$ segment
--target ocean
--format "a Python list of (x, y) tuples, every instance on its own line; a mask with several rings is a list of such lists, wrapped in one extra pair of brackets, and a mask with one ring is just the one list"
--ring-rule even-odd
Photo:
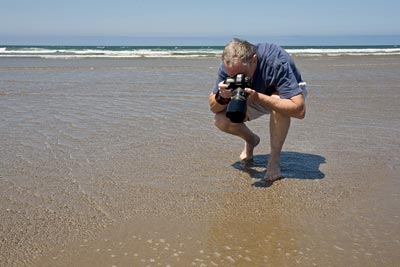
[[(223, 49), (223, 46), (0, 46), (0, 58), (9, 57), (24, 57), (69, 59), (76, 58), (192, 58), (215, 57), (219, 57)], [(400, 55), (400, 45), (380, 45), (378, 46), (283, 46), (291, 55), (300, 56), (332, 56), (355, 55), (361, 56), (376, 55)]]

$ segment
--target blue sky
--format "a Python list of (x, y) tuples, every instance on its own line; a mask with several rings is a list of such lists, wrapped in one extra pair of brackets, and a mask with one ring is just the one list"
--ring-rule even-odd
[[(94, 1), (76, 0), (14, 0), (10, 1), (0, 0), (0, 43), (24, 43), (35, 42), (77, 44), (103, 42), (109, 44), (127, 41), (142, 40), (154, 42), (176, 38), (190, 42), (196, 42), (205, 37), (218, 41), (230, 36), (280, 39), (284, 42), (296, 42), (298, 36), (316, 40), (335, 40), (335, 36), (342, 36), (342, 42), (350, 36), (364, 36), (359, 40), (366, 42), (370, 35), (380, 35), (392, 42), (400, 41), (400, 1), (396, 0), (367, 1), (355, 0), (318, 1), (312, 0), (299, 1), (289, 0), (282, 1), (254, 0), (250, 1), (202, 0), (193, 1), (187, 0), (98, 0)], [(387, 37), (393, 35), (398, 37)]]

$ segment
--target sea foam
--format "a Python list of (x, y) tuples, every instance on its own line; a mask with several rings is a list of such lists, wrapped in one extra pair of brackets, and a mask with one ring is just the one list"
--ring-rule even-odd
[[(27, 57), (50, 58), (190, 58), (213, 57), (220, 57), (223, 47), (221, 46), (206, 47), (200, 46), (162, 46), (158, 47), (148, 46), (125, 46), (121, 47), (113, 46), (112, 47), (92, 46), (77, 47), (73, 46), (6, 46), (0, 48), (0, 57)], [(400, 55), (400, 47), (394, 46), (373, 46), (371, 47), (284, 47), (290, 54), (298, 56), (335, 56), (350, 55), (355, 56), (378, 55)]]

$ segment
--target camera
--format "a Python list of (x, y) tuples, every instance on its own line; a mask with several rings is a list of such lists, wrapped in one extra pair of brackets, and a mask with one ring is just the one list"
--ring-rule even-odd
[(252, 79), (243, 74), (238, 74), (234, 77), (229, 77), (225, 79), (224, 83), (228, 85), (227, 89), (231, 89), (232, 93), (231, 101), (229, 103), (227, 107), (226, 115), (230, 120), (232, 122), (237, 123), (241, 123), (245, 120), (246, 116), (247, 109), (247, 105), (246, 101), (248, 96), (244, 89), (252, 87)]

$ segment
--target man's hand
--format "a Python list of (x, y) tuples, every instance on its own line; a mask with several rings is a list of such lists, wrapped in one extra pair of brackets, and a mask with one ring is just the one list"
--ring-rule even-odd
[(258, 97), (258, 92), (257, 92), (254, 90), (249, 88), (245, 88), (245, 92), (248, 94), (247, 101), (247, 105), (250, 105), (255, 103), (258, 102), (259, 96)]
[[(210, 109), (212, 112), (216, 114), (225, 110), (227, 105), (225, 104), (221, 104), (216, 101), (216, 94), (212, 93), (210, 93), (209, 97), (209, 101)], [(229, 86), (223, 83), (223, 81), (218, 84), (218, 90), (217, 95), (218, 93), (219, 97), (222, 97), (226, 99), (230, 99), (232, 97), (232, 93), (230, 89), (226, 88)]]
[(229, 99), (232, 97), (232, 93), (230, 89), (228, 89), (228, 85), (223, 82), (225, 81), (223, 81), (219, 83), (218, 86), (219, 91), (219, 95), (224, 98)]

